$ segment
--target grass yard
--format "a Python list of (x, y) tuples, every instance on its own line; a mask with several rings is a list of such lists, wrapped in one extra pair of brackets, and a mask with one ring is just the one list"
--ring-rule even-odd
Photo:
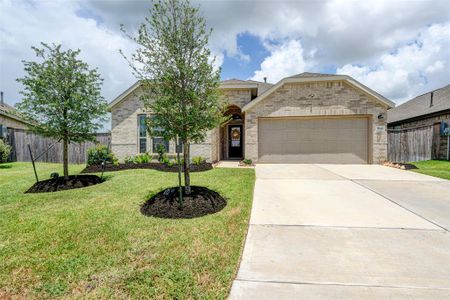
[[(217, 191), (227, 199), (228, 205), (218, 213), (195, 219), (174, 220), (153, 218), (141, 215), (139, 208), (149, 197), (164, 188), (177, 185), (177, 174), (160, 172), (155, 170), (134, 170), (106, 173), (107, 181), (101, 184), (81, 189), (42, 194), (23, 194), (34, 182), (34, 175), (30, 163), (13, 163), (0, 166), (0, 299), (12, 297), (23, 298), (131, 298), (184, 299), (188, 298), (221, 299), (226, 297), (235, 274), (248, 225), (254, 181), (254, 169), (218, 169), (192, 174), (192, 184), (205, 186)], [(56, 171), (62, 174), (62, 166), (58, 164), (41, 164), (37, 168), (42, 179), (48, 179), (50, 173)], [(74, 174), (82, 170), (84, 166), (72, 165), (69, 170)]]
[(450, 161), (436, 160), (431, 160), (427, 161), (414, 162), (411, 164), (415, 165), (418, 169), (413, 169), (412, 171), (441, 178), (450, 180)]

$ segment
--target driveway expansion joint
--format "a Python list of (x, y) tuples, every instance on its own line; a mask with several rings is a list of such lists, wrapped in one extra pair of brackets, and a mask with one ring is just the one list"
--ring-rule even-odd
[(295, 227), (312, 228), (335, 229), (362, 229), (385, 230), (393, 230), (416, 231), (428, 231), (435, 232), (448, 233), (447, 230), (436, 229), (420, 228), (398, 227), (384, 227), (362, 226), (347, 226), (325, 225), (302, 224), (277, 224), (249, 223), (250, 226), (273, 227)]
[(435, 222), (428, 219), (412, 210), (402, 205), (390, 198), (381, 193), (376, 191), (377, 190), (372, 189), (369, 187), (360, 182), (353, 180), (349, 180), (360, 186), (369, 190), (374, 193), (375, 193), (389, 201), (397, 205), (403, 209), (434, 225), (438, 227), (447, 232), (449, 232), (450, 231), (446, 228)]
[(299, 285), (312, 285), (333, 286), (356, 287), (384, 288), (403, 289), (412, 289), (431, 290), (435, 290), (450, 291), (450, 288), (440, 287), (430, 287), (412, 286), (408, 286), (398, 285), (400, 286), (392, 285), (382, 285), (360, 284), (343, 283), (333, 282), (325, 282), (303, 281), (286, 281), (268, 280), (246, 279), (237, 277), (235, 281), (249, 282), (264, 283), (290, 284)]

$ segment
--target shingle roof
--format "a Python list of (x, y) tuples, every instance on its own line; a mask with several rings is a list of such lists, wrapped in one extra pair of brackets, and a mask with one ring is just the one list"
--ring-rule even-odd
[(1, 104), (0, 102), (0, 114), (24, 123), (31, 124), (23, 118), (18, 110), (11, 106), (5, 103)]
[[(392, 123), (404, 120), (434, 113), (450, 109), (450, 84), (446, 86), (416, 97), (392, 109), (388, 110), (388, 123)], [(430, 107), (431, 101), (431, 93), (433, 93), (433, 105)]]
[(257, 85), (257, 95), (261, 94), (273, 86), (273, 84), (265, 82), (263, 82), (252, 80), (228, 79), (230, 80), (225, 80), (221, 81), (221, 86), (223, 87), (244, 85), (242, 86), (249, 85)]
[(335, 74), (315, 73), (309, 72), (308, 72), (304, 72), (299, 74), (297, 74), (286, 78), (308, 78), (319, 77), (323, 77), (340, 76)]

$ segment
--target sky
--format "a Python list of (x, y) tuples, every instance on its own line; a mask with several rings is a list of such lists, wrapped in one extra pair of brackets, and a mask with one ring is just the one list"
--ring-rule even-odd
[[(349, 0), (288, 1), (280, 0), (204, 0), (191, 2), (198, 7), (213, 31), (209, 46), (222, 70), (221, 79), (231, 78), (261, 80), (266, 76), (269, 83), (275, 83), (284, 77), (304, 72), (316, 72), (349, 75), (398, 104), (414, 97), (450, 83), (450, 6), (448, 0), (439, 1)], [(6, 103), (13, 105), (21, 100), (21, 86), (15, 79), (24, 76), (22, 60), (35, 60), (31, 46), (39, 46), (40, 42), (62, 44), (63, 48), (81, 49), (80, 58), (84, 60), (93, 68), (98, 68), (104, 80), (102, 94), (109, 103), (136, 81), (127, 63), (118, 50), (131, 55), (137, 46), (120, 31), (120, 23), (133, 35), (148, 13), (153, 2), (145, 0), (0, 0), (0, 90), (4, 91)], [(110, 128), (107, 122), (104, 129)]]

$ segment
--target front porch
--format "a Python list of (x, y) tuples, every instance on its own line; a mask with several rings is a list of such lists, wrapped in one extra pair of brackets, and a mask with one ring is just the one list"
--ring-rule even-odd
[(244, 159), (245, 155), (245, 150), (244, 146), (245, 142), (245, 118), (244, 114), (238, 106), (234, 105), (230, 105), (225, 112), (224, 116), (230, 118), (220, 126), (219, 131), (219, 160), (222, 161), (227, 160), (238, 161)]

